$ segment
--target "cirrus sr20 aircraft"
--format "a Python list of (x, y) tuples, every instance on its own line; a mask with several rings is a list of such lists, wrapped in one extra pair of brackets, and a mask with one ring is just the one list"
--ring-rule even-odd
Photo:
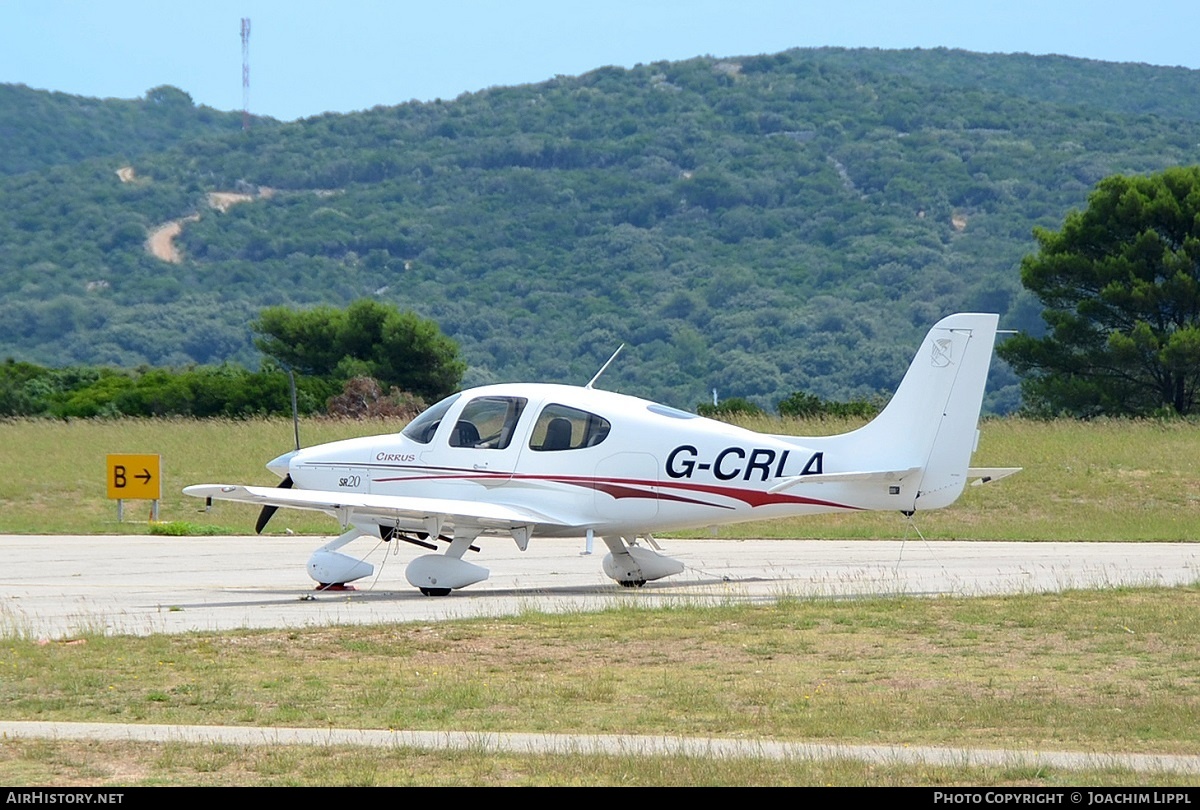
[(610, 550), (603, 562), (604, 573), (622, 585), (633, 586), (681, 572), (684, 564), (661, 553), (653, 533), (786, 516), (888, 509), (907, 514), (951, 505), (969, 481), (997, 480), (1017, 469), (969, 467), (998, 318), (995, 314), (954, 314), (931, 328), (891, 401), (875, 419), (858, 430), (836, 436), (806, 437), (762, 434), (633, 397), (592, 388), (546, 384), (498, 384), (458, 392), (427, 409), (398, 434), (349, 439), (286, 453), (266, 465), (283, 480), (277, 488), (209, 484), (186, 487), (186, 495), (261, 504), (258, 532), (278, 507), (323, 511), (337, 518), (345, 532), (316, 551), (308, 562), (309, 575), (322, 586), (341, 585), (373, 574), (373, 565), (338, 551), (362, 534), (406, 542), (437, 552), (415, 557), (406, 568), (407, 581), (426, 595), (444, 595), (488, 578), (488, 569), (462, 559), (483, 538), (509, 536), (522, 551), (539, 537), (600, 537)]

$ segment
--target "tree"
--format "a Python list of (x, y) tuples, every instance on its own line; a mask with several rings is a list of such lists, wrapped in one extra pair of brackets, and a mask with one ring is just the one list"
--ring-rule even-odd
[(998, 352), (1023, 377), (1022, 388), (1028, 410), (1045, 415), (1150, 415), (1168, 412), (1183, 415), (1197, 412), (1200, 377), (1200, 166), (1172, 168), (1156, 175), (1140, 177), (1113, 176), (1101, 181), (1089, 197), (1087, 210), (1068, 214), (1061, 231), (1034, 230), (1041, 249), (1021, 262), (1021, 282), (1044, 303), (1043, 318), (1050, 329), (1044, 337), (1017, 334), (999, 347)]
[(804, 391), (795, 391), (776, 405), (780, 416), (795, 418), (848, 417), (870, 419), (877, 415), (882, 409), (882, 403), (858, 399), (845, 402), (829, 401)]
[(282, 306), (264, 309), (252, 327), (257, 336), (254, 343), (265, 354), (297, 372), (342, 380), (365, 375), (375, 378), (386, 388), (396, 387), (431, 401), (439, 400), (457, 389), (465, 369), (457, 344), (442, 333), (434, 322), (369, 299), (360, 299), (343, 310), (326, 305), (299, 312)]
[(721, 401), (718, 405), (703, 403), (697, 404), (697, 413), (702, 416), (724, 421), (728, 421), (747, 416), (760, 416), (766, 414), (762, 408), (741, 397), (732, 397)]

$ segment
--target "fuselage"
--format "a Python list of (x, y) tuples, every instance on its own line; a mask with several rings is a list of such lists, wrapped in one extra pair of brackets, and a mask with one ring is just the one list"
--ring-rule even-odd
[[(804, 493), (768, 491), (784, 478), (832, 471), (837, 462), (820, 449), (820, 439), (806, 440), (758, 433), (633, 397), (595, 389), (545, 384), (502, 384), (463, 391), (431, 407), (400, 433), (352, 439), (304, 449), (270, 466), (291, 476), (296, 488), (489, 503), (524, 507), (545, 517), (532, 530), (539, 536), (574, 536), (586, 533), (628, 535), (791, 515), (879, 507), (858, 502), (846, 485), (808, 487)], [(395, 521), (398, 527), (421, 528), (411, 517)]]
[[(427, 595), (444, 595), (488, 578), (487, 569), (463, 559), (481, 535), (508, 536), (524, 551), (537, 536), (578, 536), (599, 537), (609, 550), (602, 563), (606, 575), (624, 586), (637, 586), (682, 572), (685, 564), (637, 542), (656, 532), (831, 511), (892, 510), (907, 514), (951, 505), (967, 483), (997, 322), (994, 313), (956, 313), (932, 326), (888, 405), (864, 427), (842, 434), (807, 438), (758, 433), (640, 399), (590, 388), (542, 384), (508, 384), (469, 389), (432, 405), (399, 433), (342, 441), (287, 453), (266, 465), (283, 479), (279, 487), (197, 483), (183, 491), (196, 497), (261, 505), (256, 531), (261, 531), (279, 507), (322, 511), (339, 519), (343, 534), (318, 548), (308, 560), (308, 573), (322, 588), (370, 576), (373, 566), (340, 550), (364, 534), (411, 543), (437, 553), (417, 555), (404, 570), (407, 581)], [(974, 471), (981, 481), (1016, 471), (996, 468)]]

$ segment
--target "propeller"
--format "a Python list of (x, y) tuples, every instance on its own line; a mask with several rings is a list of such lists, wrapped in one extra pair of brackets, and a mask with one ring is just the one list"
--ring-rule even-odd
[[(297, 398), (295, 377), (293, 372), (289, 367), (287, 370), (289, 378), (295, 442), (295, 448), (297, 452), (301, 449), (299, 433)], [(260, 534), (278, 509), (276, 505), (265, 505), (260, 512), (255, 525), (256, 534)], [(289, 489), (293, 487), (294, 482), (289, 472), (276, 488)], [(272, 462), (268, 467), (276, 464), (292, 454), (288, 454)]]
[[(255, 525), (255, 530), (257, 534), (261, 533), (271, 518), (277, 510), (278, 506), (270, 504), (263, 506)], [(287, 489), (291, 489), (294, 483), (289, 473), (276, 488)]]

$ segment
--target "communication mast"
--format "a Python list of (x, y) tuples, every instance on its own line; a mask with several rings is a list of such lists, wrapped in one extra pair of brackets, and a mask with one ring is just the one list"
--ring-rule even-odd
[(249, 42), (251, 26), (249, 18), (241, 18), (242, 67), (243, 103), (243, 131), (248, 131), (250, 125), (249, 102), (250, 76), (249, 69)]

